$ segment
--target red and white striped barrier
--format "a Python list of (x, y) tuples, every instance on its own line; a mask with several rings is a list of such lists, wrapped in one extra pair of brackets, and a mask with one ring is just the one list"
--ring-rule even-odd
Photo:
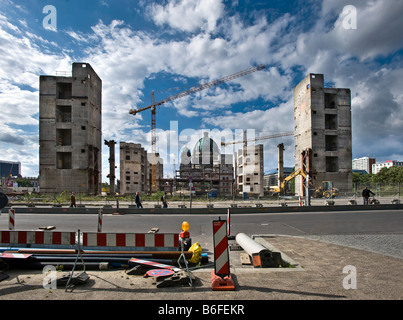
[(75, 232), (57, 232), (35, 231), (0, 231), (0, 244), (5, 245), (20, 245), (24, 244), (29, 245), (69, 245), (67, 246), (75, 245)]
[(10, 208), (9, 211), (9, 230), (14, 230), (15, 228), (15, 210), (12, 208)]
[(213, 222), (213, 229), (214, 251), (214, 256), (215, 274), (222, 277), (230, 274), (229, 265), (228, 240), (227, 242), (227, 224), (225, 220), (217, 220)]
[(134, 234), (118, 233), (83, 233), (83, 246), (86, 247), (146, 247), (169, 248), (173, 248), (177, 249), (179, 246), (179, 239), (178, 234), (171, 233), (159, 234), (138, 233)]
[(145, 265), (157, 268), (162, 269), (172, 270), (176, 272), (181, 270), (182, 269), (173, 266), (159, 263), (151, 261), (135, 258), (131, 258), (129, 261), (129, 262), (138, 264)]
[(226, 221), (221, 220), (213, 221), (213, 231), (214, 253), (214, 270), (211, 271), (212, 281), (212, 290), (217, 291), (231, 291), (235, 290), (235, 285), (232, 278), (230, 273), (229, 256), (228, 248), (227, 229), (227, 225)]
[[(179, 250), (179, 238), (178, 234), (172, 233), (159, 234), (137, 233), (84, 233), (82, 234), (82, 247), (134, 247), (140, 249), (147, 250), (147, 249), (164, 251)], [(0, 245), (25, 245), (43, 247), (56, 245), (70, 247), (76, 245), (76, 232), (37, 231), (0, 231)]]
[(7, 258), (14, 259), (25, 259), (33, 255), (31, 254), (14, 253), (10, 253), (4, 252), (5, 253), (0, 253), (0, 258), (7, 259)]

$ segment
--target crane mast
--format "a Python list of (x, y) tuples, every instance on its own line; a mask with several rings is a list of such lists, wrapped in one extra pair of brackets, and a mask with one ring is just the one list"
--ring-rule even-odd
[(140, 109), (130, 109), (128, 114), (136, 115), (136, 114), (145, 110), (151, 109), (151, 133), (152, 155), (152, 192), (156, 191), (157, 186), (156, 183), (156, 107), (168, 102), (172, 101), (203, 90), (213, 87), (240, 77), (245, 76), (254, 72), (265, 69), (265, 65), (259, 65), (221, 78), (216, 80), (193, 87), (187, 90), (171, 96), (156, 102), (155, 101), (154, 90), (152, 93), (151, 105)]

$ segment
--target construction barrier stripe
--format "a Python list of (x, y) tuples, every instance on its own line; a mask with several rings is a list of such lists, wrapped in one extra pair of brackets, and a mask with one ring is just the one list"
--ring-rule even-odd
[(229, 264), (228, 248), (227, 235), (227, 230), (226, 221), (220, 220), (218, 221), (213, 221), (213, 231), (214, 237), (213, 235), (214, 245), (214, 255), (215, 273), (218, 275), (230, 275)]
[[(179, 248), (179, 236), (173, 233), (161, 234), (137, 234), (115, 233), (83, 233), (83, 247), (144, 247)], [(75, 232), (23, 231), (0, 231), (0, 244), (14, 244), (59, 245), (75, 245)]]
[(13, 209), (9, 209), (9, 230), (14, 230), (15, 228), (15, 210)]
[(158, 263), (152, 261), (144, 260), (136, 258), (131, 258), (129, 261), (129, 262), (134, 263), (146, 265), (151, 266), (157, 268), (166, 269), (176, 271), (182, 270), (179, 268), (177, 268), (173, 266), (164, 264)]
[(137, 234), (115, 233), (83, 233), (83, 246), (90, 246), (113, 247), (179, 247), (179, 238), (177, 234)]
[(56, 232), (34, 231), (0, 231), (0, 244), (33, 244), (56, 245), (75, 245), (75, 232)]

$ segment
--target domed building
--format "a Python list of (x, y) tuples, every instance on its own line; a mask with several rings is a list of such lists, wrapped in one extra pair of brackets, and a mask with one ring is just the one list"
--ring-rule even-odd
[(200, 138), (196, 144), (193, 150), (192, 160), (193, 164), (201, 165), (209, 167), (216, 163), (220, 163), (220, 154), (218, 146), (216, 142), (212, 139), (208, 137), (208, 133), (205, 131), (203, 138)]
[(221, 154), (217, 143), (209, 137), (206, 131), (201, 139), (197, 140), (192, 153), (187, 146), (182, 148), (180, 155), (181, 162), (179, 171), (176, 171), (176, 181), (183, 184), (184, 189), (189, 188), (189, 183), (191, 183), (192, 192), (199, 195), (204, 195), (207, 193), (223, 195), (231, 195), (233, 190), (234, 177), (233, 156), (230, 154)]

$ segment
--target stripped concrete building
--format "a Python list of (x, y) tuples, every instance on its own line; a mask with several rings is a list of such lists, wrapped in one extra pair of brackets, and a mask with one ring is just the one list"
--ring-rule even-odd
[(71, 75), (56, 76), (40, 75), (39, 120), (39, 142), (40, 148), (39, 157), (40, 173), (39, 180), (41, 193), (59, 193), (63, 191), (96, 194), (101, 193), (101, 180), (102, 118), (102, 81), (93, 69), (88, 63), (73, 63)]
[[(304, 172), (309, 174), (312, 182), (310, 188), (315, 189), (321, 186), (323, 181), (332, 181), (335, 187), (341, 192), (352, 192), (352, 154), (351, 131), (351, 93), (349, 88), (325, 88), (323, 74), (314, 74), (310, 73), (294, 89), (294, 128), (295, 150), (295, 171), (302, 167)], [(303, 195), (304, 189), (302, 176), (297, 176), (295, 182), (295, 190), (297, 195)]]
[[(123, 142), (120, 142), (120, 194), (135, 194), (136, 192), (145, 193), (151, 193), (152, 179), (152, 166), (151, 164), (152, 154), (148, 153), (140, 144)], [(157, 152), (156, 154), (156, 178), (157, 190), (160, 190), (162, 186), (163, 174), (163, 161)]]
[(263, 151), (263, 147), (262, 143), (257, 145), (244, 145), (241, 150), (240, 148), (236, 155), (236, 183), (237, 189), (241, 194), (245, 192), (249, 195), (260, 196), (264, 196), (264, 170)]

